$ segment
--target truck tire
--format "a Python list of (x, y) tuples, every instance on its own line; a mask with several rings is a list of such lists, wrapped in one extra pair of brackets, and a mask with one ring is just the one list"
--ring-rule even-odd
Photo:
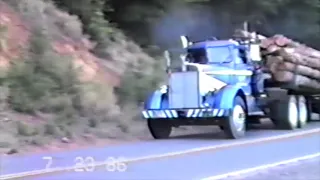
[(148, 119), (147, 122), (148, 128), (151, 134), (154, 139), (165, 139), (169, 138), (172, 131), (172, 126), (168, 120)]
[(309, 112), (308, 113), (307, 101), (305, 97), (303, 96), (297, 96), (298, 110), (298, 114), (299, 118), (298, 119), (298, 128), (302, 128), (307, 124), (308, 120)]
[(237, 139), (241, 138), (245, 136), (246, 128), (246, 120), (247, 116), (246, 111), (246, 106), (244, 101), (240, 96), (236, 96), (233, 103), (233, 107), (231, 111), (231, 113), (224, 123), (224, 125), (223, 129), (227, 137), (231, 139)]
[(283, 99), (276, 103), (275, 104), (274, 102), (270, 108), (271, 117), (270, 117), (277, 128), (281, 129), (290, 130), (296, 129), (298, 126), (299, 116), (298, 109), (298, 105), (296, 96), (292, 95), (290, 95)]

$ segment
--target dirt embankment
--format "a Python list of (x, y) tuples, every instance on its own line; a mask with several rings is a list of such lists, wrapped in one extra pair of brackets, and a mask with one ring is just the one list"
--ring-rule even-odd
[[(81, 74), (83, 80), (89, 81), (98, 79), (103, 82), (104, 81), (110, 85), (114, 86), (118, 86), (122, 75), (111, 69), (112, 63), (108, 64), (102, 64), (101, 61), (106, 61), (96, 57), (90, 52), (90, 48), (92, 48), (92, 43), (85, 38), (80, 41), (76, 42), (68, 37), (63, 37), (63, 40), (53, 42), (52, 44), (57, 52), (65, 55), (69, 55), (73, 57), (75, 65), (81, 68), (83, 72)], [(3, 27), (3, 30), (1, 38), (2, 43), (0, 53), (0, 67), (8, 67), (11, 60), (16, 59), (19, 55), (23, 47), (26, 47), (30, 33), (28, 26), (28, 23), (23, 21), (21, 17), (16, 13), (8, 6), (4, 3), (0, 1), (0, 26)]]
[[(24, 7), (23, 12), (19, 12), (16, 8), (6, 2), (0, 0), (0, 58), (1, 78), (15, 61), (19, 61), (24, 58), (21, 57), (30, 43), (32, 32), (31, 27), (33, 23), (45, 23), (49, 30), (54, 32), (57, 38), (52, 38), (50, 43), (55, 52), (61, 55), (69, 55), (72, 59), (73, 65), (80, 68), (79, 79), (83, 82), (97, 82), (110, 89), (120, 85), (121, 79), (129, 62), (132, 68), (137, 67), (142, 63), (146, 66), (154, 62), (153, 58), (144, 53), (139, 46), (133, 42), (128, 40), (123, 34), (119, 32), (120, 36), (107, 49), (109, 56), (105, 59), (99, 58), (90, 52), (95, 43), (89, 41), (87, 36), (82, 33), (80, 20), (75, 18), (42, 0), (33, 0), (22, 2)], [(100, 143), (99, 138), (110, 139), (114, 139), (121, 138), (125, 139), (144, 136), (145, 132), (142, 122), (131, 122), (137, 112), (135, 106), (128, 115), (120, 112), (121, 117), (109, 119), (111, 108), (119, 109), (115, 101), (115, 95), (109, 92), (101, 93), (108, 94), (104, 97), (88, 92), (86, 96), (91, 102), (85, 105), (87, 109), (85, 112), (91, 115), (84, 120), (79, 120), (80, 124), (62, 128), (70, 137), (77, 133), (82, 135), (80, 138), (76, 137), (72, 140), (64, 135), (58, 135), (58, 140), (54, 134), (47, 135), (42, 125), (37, 127), (37, 124), (46, 124), (53, 115), (39, 112), (35, 115), (22, 113), (17, 112), (5, 105), (8, 98), (8, 92), (4, 93), (1, 88), (0, 97), (0, 140), (0, 153), (4, 149), (11, 152), (21, 152), (19, 147), (29, 145), (34, 145), (37, 147), (45, 145), (50, 145), (62, 147), (73, 147), (82, 146), (89, 143), (87, 141)], [(35, 22), (31, 22), (33, 16), (37, 17), (40, 13), (45, 20), (43, 22), (33, 18)], [(61, 126), (68, 126), (69, 120), (68, 123), (64, 122), (56, 127), (51, 127), (53, 123), (45, 126), (55, 129)], [(35, 127), (30, 130), (24, 129), (30, 125)], [(47, 136), (54, 136), (54, 139), (48, 140)], [(76, 39), (69, 34), (75, 34)], [(152, 73), (152, 68), (148, 70)], [(118, 114), (120, 110), (115, 110)], [(77, 116), (82, 116), (79, 112)], [(104, 139), (103, 142), (109, 142)], [(17, 122), (25, 122), (22, 124)], [(37, 138), (41, 138), (38, 142)]]

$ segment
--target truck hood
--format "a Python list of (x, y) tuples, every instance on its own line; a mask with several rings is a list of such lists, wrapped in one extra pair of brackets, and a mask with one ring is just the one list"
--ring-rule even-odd
[(186, 63), (186, 65), (190, 67), (197, 68), (199, 72), (202, 72), (207, 74), (210, 75), (216, 74), (217, 75), (228, 75), (230, 71), (232, 71), (233, 70), (229, 68), (222, 65), (215, 65), (215, 66), (204, 64), (190, 63)]
[[(194, 84), (198, 84), (199, 86), (200, 95), (203, 96), (210, 92), (215, 92), (219, 90), (228, 85), (228, 84), (220, 80), (209, 75), (204, 72), (199, 72), (199, 76), (198, 83), (192, 83)], [(162, 94), (167, 93), (168, 89), (168, 86), (166, 85), (162, 85), (159, 90)], [(187, 84), (191, 82), (187, 81)]]
[(207, 94), (209, 92), (215, 92), (221, 89), (226, 86), (228, 84), (218, 79), (206, 74), (207, 73), (201, 72), (200, 71), (199, 84), (200, 94), (203, 96)]

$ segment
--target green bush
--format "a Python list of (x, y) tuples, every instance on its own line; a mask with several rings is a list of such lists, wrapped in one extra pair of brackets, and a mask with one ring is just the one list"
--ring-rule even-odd
[(93, 41), (97, 43), (92, 52), (96, 55), (102, 58), (108, 57), (108, 53), (107, 49), (111, 42), (112, 42), (113, 34), (115, 30), (111, 25), (107, 19), (105, 19), (103, 12), (108, 8), (105, 0), (96, 0), (92, 1), (84, 0), (53, 0), (60, 8), (64, 9), (71, 14), (76, 15), (79, 17), (84, 25), (83, 28), (84, 32), (88, 34)]
[(81, 134), (86, 132), (88, 128), (100, 128), (101, 123), (109, 122), (111, 121), (116, 122), (120, 111), (117, 107), (115, 98), (111, 87), (102, 84), (85, 82), (78, 81), (78, 74), (79, 70), (73, 68), (73, 64), (70, 58), (58, 54), (53, 51), (48, 38), (42, 28), (38, 27), (33, 30), (29, 46), (22, 59), (16, 60), (9, 70), (7, 76), (2, 78), (2, 85), (9, 88), (9, 93), (8, 104), (12, 109), (21, 113), (36, 114), (42, 113), (52, 115), (43, 126), (40, 132), (35, 133), (28, 128), (25, 124), (18, 121), (17, 128), (18, 134), (22, 136), (38, 136), (42, 134), (45, 136), (62, 137), (66, 136), (70, 138), (77, 134)]
[(6, 80), (7, 85), (10, 89), (10, 95), (9, 102), (13, 109), (20, 112), (29, 113), (33, 113), (37, 111), (43, 111), (49, 113), (57, 113), (68, 106), (72, 106), (72, 98), (77, 92), (77, 87), (79, 83), (76, 72), (73, 68), (71, 58), (60, 56), (52, 50), (50, 43), (42, 29), (38, 27), (38, 28), (34, 30), (31, 38), (29, 47), (24, 55), (22, 59), (15, 61), (8, 73)]
[(11, 6), (16, 12), (20, 14), (23, 19), (29, 27), (41, 27), (47, 30), (47, 34), (51, 37), (49, 38), (59, 39), (67, 37), (73, 39), (77, 41), (83, 38), (82, 25), (77, 16), (72, 16), (60, 10), (53, 5), (51, 1), (35, 0), (22, 1), (20, 0), (11, 0), (4, 2)]

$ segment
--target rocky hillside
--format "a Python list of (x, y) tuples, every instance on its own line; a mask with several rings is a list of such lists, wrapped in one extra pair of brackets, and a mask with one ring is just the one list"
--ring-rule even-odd
[(0, 94), (1, 111), (0, 128), (0, 149), (11, 152), (20, 151), (25, 145), (40, 146), (56, 143), (73, 143), (96, 140), (100, 138), (118, 138), (123, 139), (136, 137), (143, 133), (143, 127), (137, 119), (137, 106), (133, 105), (119, 106), (118, 99), (114, 92), (115, 86), (123, 93), (125, 88), (130, 87), (124, 82), (130, 82), (127, 75), (127, 67), (130, 66), (130, 72), (138, 72), (142, 70), (145, 75), (152, 73), (155, 67), (153, 59), (143, 52), (140, 47), (126, 37), (118, 29), (113, 29), (115, 33), (113, 42), (107, 48), (108, 55), (105, 59), (97, 57), (91, 51), (95, 44), (81, 31), (83, 26), (78, 18), (60, 10), (50, 3), (40, 0), (31, 0), (25, 1), (13, 0), (7, 1), (1, 0), (0, 5), (0, 65), (1, 69)]

